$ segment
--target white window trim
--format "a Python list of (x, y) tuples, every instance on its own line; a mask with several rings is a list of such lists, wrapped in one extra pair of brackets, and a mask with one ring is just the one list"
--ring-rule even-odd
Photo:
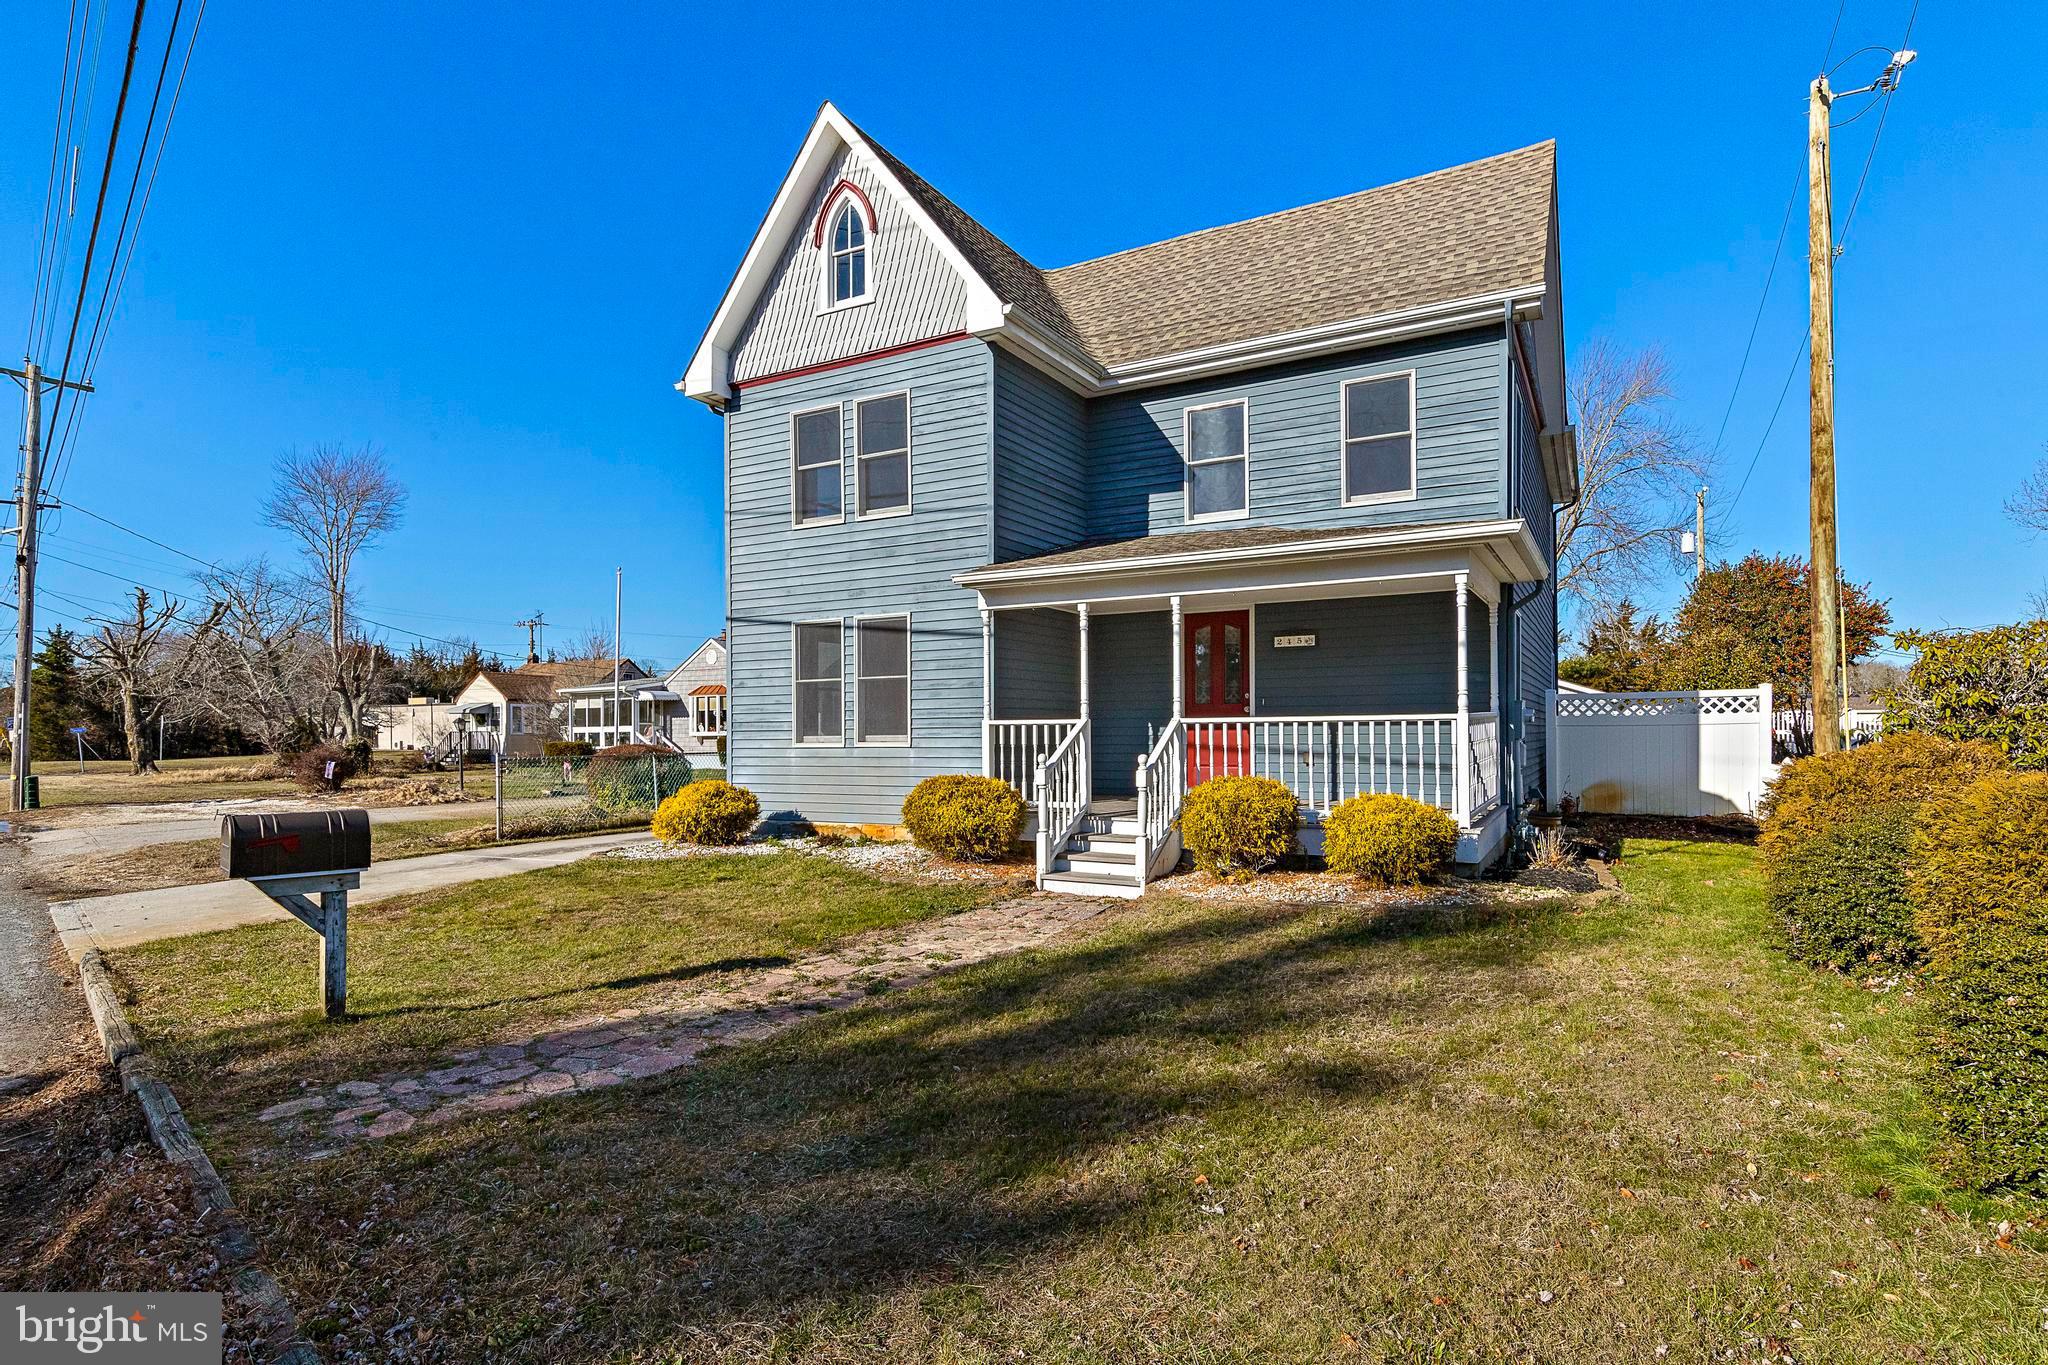
[[(1251, 450), (1249, 400), (1247, 396), (1192, 405), (1183, 409), (1183, 502), (1184, 524), (1192, 525), (1248, 519), (1250, 515), (1251, 489)], [(1236, 510), (1197, 515), (1192, 512), (1193, 473), (1197, 463), (1193, 458), (1192, 415), (1197, 412), (1233, 406), (1242, 409), (1243, 450), (1240, 456), (1200, 461), (1205, 465), (1237, 461), (1244, 465), (1244, 505)]]
[[(852, 734), (855, 747), (899, 749), (912, 747), (914, 735), (912, 675), (914, 638), (912, 612), (906, 610), (860, 614), (847, 618), (853, 632), (854, 687), (853, 692), (854, 721)], [(863, 622), (901, 620), (904, 624), (905, 648), (905, 736), (863, 741), (860, 737), (860, 627)]]
[[(791, 688), (790, 692), (791, 738), (793, 745), (803, 748), (844, 748), (846, 743), (846, 622), (843, 617), (798, 620), (791, 623)], [(799, 731), (799, 685), (804, 680), (799, 677), (799, 633), (802, 627), (832, 625), (839, 630), (840, 673), (838, 680), (840, 691), (839, 719), (841, 732), (834, 736), (804, 739)]]
[[(842, 524), (846, 518), (845, 500), (846, 416), (843, 403), (830, 403), (805, 408), (790, 412), (788, 434), (789, 445), (790, 503), (791, 526), (798, 529)], [(839, 512), (834, 516), (805, 518), (801, 515), (799, 465), (798, 424), (801, 418), (829, 411), (834, 413), (838, 424), (838, 448), (835, 466), (838, 472), (839, 494)]]
[[(879, 236), (879, 221), (870, 222), (862, 212), (859, 199), (851, 193), (842, 191), (825, 205), (829, 218), (819, 249), (819, 314), (835, 313), (873, 303), (876, 293), (876, 243)], [(837, 226), (841, 213), (852, 211), (866, 235), (862, 249), (865, 259), (863, 292), (843, 300), (834, 299), (836, 254), (834, 246)]]
[[(855, 398), (851, 401), (852, 417), (854, 516), (855, 521), (880, 520), (910, 515), (915, 506), (915, 490), (912, 424), (914, 415), (911, 391), (905, 388)], [(902, 507), (873, 512), (862, 511), (862, 495), (861, 468), (864, 458), (860, 449), (859, 413), (862, 405), (901, 396), (904, 402), (905, 420), (903, 454), (906, 466), (906, 502)]]
[[(1337, 464), (1340, 505), (1350, 507), (1415, 501), (1419, 496), (1419, 435), (1418, 422), (1419, 388), (1416, 369), (1409, 368), (1355, 377), (1342, 381), (1339, 394), (1340, 437)], [(1410, 399), (1407, 431), (1410, 453), (1408, 488), (1404, 491), (1370, 494), (1357, 497), (1349, 497), (1346, 461), (1350, 441), (1348, 409), (1348, 389), (1354, 385), (1406, 377), (1408, 381)], [(1386, 432), (1356, 439), (1398, 436), (1400, 432)]]

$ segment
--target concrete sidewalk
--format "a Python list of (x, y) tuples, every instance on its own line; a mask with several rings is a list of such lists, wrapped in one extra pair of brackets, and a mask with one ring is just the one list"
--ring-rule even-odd
[[(189, 803), (179, 803), (179, 812), (152, 813), (149, 807), (136, 807), (131, 818), (99, 825), (83, 825), (39, 830), (27, 834), (27, 853), (31, 863), (74, 857), (113, 854), (159, 844), (217, 838), (223, 814), (341, 809), (333, 805), (314, 805), (303, 801), (258, 799), (219, 802), (217, 811), (194, 813)], [(432, 805), (370, 808), (369, 815), (372, 825), (431, 819), (490, 818), (494, 810), (491, 800)]]
[[(91, 948), (116, 949), (144, 942), (290, 918), (289, 914), (248, 883), (233, 881), (60, 902), (49, 909), (66, 950), (75, 961)], [(361, 874), (361, 887), (349, 896), (352, 907), (379, 899), (567, 864), (597, 852), (650, 841), (652, 835), (637, 831), (434, 854), (375, 864)]]

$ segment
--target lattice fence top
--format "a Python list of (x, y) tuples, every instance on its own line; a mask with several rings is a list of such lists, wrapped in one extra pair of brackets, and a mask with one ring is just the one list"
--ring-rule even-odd
[(1560, 694), (1557, 699), (1557, 713), (1560, 718), (1647, 717), (1692, 715), (1723, 716), (1763, 714), (1761, 691), (1742, 691), (1662, 692), (1587, 694)]

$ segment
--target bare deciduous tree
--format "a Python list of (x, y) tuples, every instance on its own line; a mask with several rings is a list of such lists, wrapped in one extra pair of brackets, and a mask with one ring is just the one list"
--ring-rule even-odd
[(407, 496), (379, 450), (368, 445), (351, 451), (337, 444), (325, 444), (307, 453), (293, 451), (276, 462), (273, 490), (263, 506), (265, 524), (294, 536), (309, 567), (309, 576), (325, 601), (330, 682), (344, 739), (354, 741), (363, 729), (363, 713), (375, 685), (379, 651), (349, 631), (350, 576), (356, 556), (400, 525)]
[(184, 622), (178, 616), (185, 605), (173, 597), (153, 606), (148, 590), (136, 586), (132, 614), (120, 620), (92, 618), (97, 631), (80, 638), (80, 654), (89, 678), (115, 694), (132, 770), (137, 774), (156, 771), (157, 765), (148, 744), (147, 723), (173, 703), (200, 662), (206, 643), (226, 611), (218, 602), (200, 621)]
[(2021, 526), (2037, 533), (2048, 534), (2048, 452), (2043, 457), (2004, 504), (2004, 509), (2008, 517)]
[(565, 661), (575, 661), (608, 662), (614, 657), (611, 631), (601, 624), (592, 624), (569, 640), (559, 657)]
[(1581, 466), (1581, 496), (1557, 515), (1557, 583), (1560, 594), (1582, 606), (1618, 600), (1654, 583), (1674, 567), (1677, 533), (1691, 525), (1696, 490), (1710, 481), (1714, 459), (1664, 409), (1674, 392), (1667, 363), (1656, 349), (1628, 353), (1596, 340), (1581, 351), (1570, 382)]
[(312, 628), (320, 611), (260, 558), (243, 565), (226, 567), (201, 577), (206, 591), (221, 607), (221, 618), (204, 651), (205, 664), (193, 673), (192, 699), (197, 707), (242, 730), (274, 754), (282, 751), (294, 727), (315, 722), (330, 692), (324, 646)]

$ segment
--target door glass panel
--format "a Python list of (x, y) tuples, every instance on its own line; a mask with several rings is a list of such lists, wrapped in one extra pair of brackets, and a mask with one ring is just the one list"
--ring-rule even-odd
[(1212, 659), (1213, 651), (1211, 643), (1212, 628), (1204, 624), (1193, 632), (1193, 702), (1198, 705), (1207, 705), (1212, 700)]
[(1244, 699), (1243, 643), (1241, 627), (1233, 624), (1223, 626), (1223, 688), (1222, 701), (1228, 704), (1241, 705)]

